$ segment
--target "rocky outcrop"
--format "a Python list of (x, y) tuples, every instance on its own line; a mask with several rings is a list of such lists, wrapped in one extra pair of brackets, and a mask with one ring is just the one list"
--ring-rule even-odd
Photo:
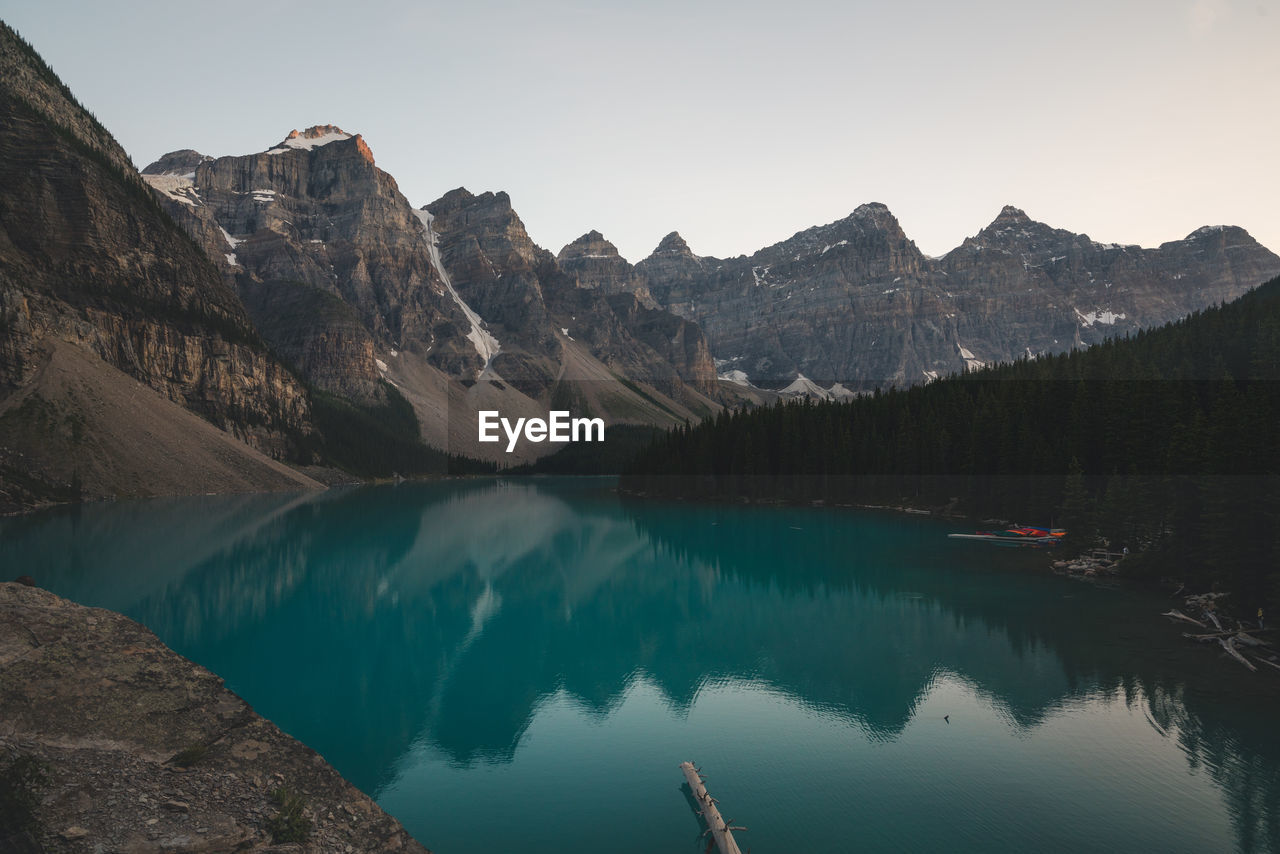
[(584, 343), (591, 355), (620, 376), (646, 384), (681, 403), (706, 406), (705, 396), (715, 394), (714, 367), (698, 326), (654, 307), (628, 262), (596, 231), (562, 250), (559, 259), (533, 243), (505, 193), (474, 194), (458, 188), (427, 207), (440, 234), (441, 254), (459, 293), (483, 315), (503, 346), (493, 365), (498, 372), (533, 397), (543, 393), (560, 374), (565, 342)]
[[(149, 630), (115, 612), (86, 608), (34, 587), (5, 582), (0, 585), (0, 767), (19, 756), (34, 757), (44, 767), (47, 783), (37, 791), (37, 827), (28, 839), (0, 840), (0, 846), (20, 850), (33, 842), (49, 852), (129, 851), (139, 854), (154, 852), (286, 851), (311, 852), (425, 852), (424, 848), (367, 796), (346, 782), (323, 758), (260, 717), (213, 674), (165, 647)], [(270, 822), (281, 812), (272, 792), (283, 789), (301, 801), (310, 830), (305, 841), (275, 848)]]
[(593, 230), (562, 248), (557, 257), (560, 266), (567, 272), (576, 276), (580, 287), (595, 288), (609, 295), (630, 293), (636, 295), (644, 306), (651, 308), (658, 307), (648, 289), (647, 283), (642, 275), (618, 253), (616, 247), (599, 232)]
[(826, 390), (838, 382), (840, 394), (886, 385), (906, 385), (994, 362), (1063, 351), (1166, 322), (1239, 295), (1280, 271), (1280, 259), (1236, 227), (1209, 227), (1155, 249), (1105, 244), (1033, 221), (1019, 209), (1006, 206), (992, 224), (939, 260), (924, 257), (883, 204), (866, 204), (841, 221), (807, 230), (745, 258), (723, 259), (699, 257), (673, 232), (637, 267), (659, 304), (702, 325), (722, 375), (770, 388), (786, 388), (801, 378)]
[(537, 398), (556, 377), (561, 357), (561, 344), (555, 333), (540, 273), (555, 273), (552, 255), (534, 244), (505, 192), (474, 194), (460, 187), (423, 208), (439, 241), (439, 255), (459, 296), (478, 314), (501, 346), (491, 367), (526, 394)]
[[(0, 86), (0, 410), (36, 381), (58, 346), (67, 345), (94, 356), (260, 450), (278, 458), (296, 453), (298, 439), (310, 430), (309, 404), (303, 388), (268, 352), (239, 299), (202, 252), (161, 209), (120, 148), (76, 102), (34, 53), (8, 27), (0, 27), (0, 63), (6, 68)], [(29, 490), (48, 473), (25, 468), (0, 474), (0, 482), (20, 475)], [(63, 415), (76, 419), (73, 406)]]
[[(636, 265), (636, 270), (649, 286), (650, 292), (660, 305), (667, 306), (687, 300), (690, 286), (704, 275), (721, 264), (716, 258), (705, 259), (694, 254), (681, 235), (673, 231), (665, 236), (651, 255)], [(652, 291), (655, 284), (659, 291)]]
[(655, 352), (661, 363), (670, 365), (683, 382), (709, 396), (718, 397), (716, 368), (705, 335), (697, 324), (663, 309), (654, 308), (641, 294), (621, 292), (610, 296), (608, 300), (611, 309), (631, 336)]

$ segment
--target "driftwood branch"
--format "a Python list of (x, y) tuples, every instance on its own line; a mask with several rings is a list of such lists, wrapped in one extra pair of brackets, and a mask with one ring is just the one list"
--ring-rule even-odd
[(1234, 643), (1235, 639), (1233, 638), (1219, 638), (1219, 642), (1226, 651), (1251, 671), (1256, 672), (1256, 667), (1250, 662), (1235, 648)]
[(1194, 619), (1175, 609), (1171, 609), (1171, 610), (1161, 615), (1185, 621), (1194, 624), (1203, 628), (1208, 628), (1203, 622)]
[(704, 820), (721, 854), (742, 854), (732, 835), (732, 830), (744, 830), (744, 828), (731, 827), (731, 822), (725, 821), (716, 806), (715, 799), (710, 796), (705, 787), (705, 782), (692, 763), (686, 761), (680, 765)]

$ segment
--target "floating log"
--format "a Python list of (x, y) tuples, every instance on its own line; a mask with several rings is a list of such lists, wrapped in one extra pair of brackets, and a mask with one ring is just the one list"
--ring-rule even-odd
[(1203, 628), (1208, 628), (1204, 623), (1188, 616), (1175, 609), (1173, 609), (1161, 615), (1192, 623)]
[(1256, 667), (1243, 656), (1234, 646), (1234, 638), (1219, 638), (1219, 641), (1225, 650), (1251, 671), (1256, 672)]
[(679, 765), (689, 785), (704, 820), (716, 843), (721, 854), (741, 854), (741, 850), (732, 836), (732, 830), (747, 830), (742, 827), (732, 827), (722, 818), (715, 801), (709, 794), (699, 773), (692, 762), (686, 761)]
[(1255, 656), (1254, 660), (1258, 662), (1280, 670), (1280, 664), (1277, 664), (1276, 662), (1265, 659), (1260, 658)]
[(1271, 643), (1253, 637), (1242, 630), (1236, 631), (1222, 631), (1224, 632), (1195, 633), (1183, 632), (1184, 637), (1202, 642), (1219, 640), (1225, 638), (1233, 638), (1236, 642), (1253, 647), (1270, 647)]

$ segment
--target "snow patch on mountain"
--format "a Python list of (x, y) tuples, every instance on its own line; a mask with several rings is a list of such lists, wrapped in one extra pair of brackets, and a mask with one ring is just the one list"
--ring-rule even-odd
[(796, 379), (790, 384), (778, 392), (782, 395), (796, 397), (808, 397), (819, 400), (829, 400), (831, 396), (829, 392), (800, 373), (797, 373)]
[(172, 200), (193, 207), (202, 205), (202, 200), (194, 185), (193, 180), (195, 176), (194, 171), (182, 174), (167, 173), (161, 174), (142, 174), (141, 177), (153, 188)]
[(753, 387), (746, 372), (736, 369), (718, 375), (718, 379), (746, 387)]
[(329, 125), (310, 128), (300, 134), (296, 129), (292, 131), (284, 141), (266, 152), (271, 155), (277, 155), (292, 150), (304, 150), (309, 151), (336, 141), (351, 139), (352, 135), (347, 133), (336, 127)]
[(855, 392), (844, 387), (841, 383), (838, 382), (826, 390), (832, 400), (847, 400), (857, 398), (859, 395)]
[(976, 357), (975, 354), (957, 342), (958, 353), (965, 362), (967, 367), (971, 370), (976, 370), (985, 367), (986, 363)]
[(442, 261), (438, 245), (438, 237), (432, 227), (433, 215), (429, 211), (416, 209), (412, 212), (423, 223), (430, 260), (452, 298), (472, 325), (467, 335), (478, 353), (484, 360), (484, 365), (479, 373), (484, 373), (501, 350), (500, 343), (484, 326), (482, 319), (458, 294)]
[(1115, 313), (1109, 310), (1096, 310), (1092, 311), (1087, 314), (1081, 312), (1078, 308), (1074, 308), (1075, 313), (1082, 324), (1091, 328), (1096, 323), (1107, 325), (1114, 325), (1117, 321), (1126, 319), (1126, 313)]

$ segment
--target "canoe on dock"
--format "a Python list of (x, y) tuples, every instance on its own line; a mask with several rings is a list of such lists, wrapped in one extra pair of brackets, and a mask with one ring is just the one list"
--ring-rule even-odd
[(1057, 529), (1024, 526), (992, 531), (979, 531), (973, 534), (962, 534), (958, 533), (948, 534), (948, 538), (987, 542), (996, 546), (1041, 548), (1055, 546), (1067, 533), (1065, 529)]

